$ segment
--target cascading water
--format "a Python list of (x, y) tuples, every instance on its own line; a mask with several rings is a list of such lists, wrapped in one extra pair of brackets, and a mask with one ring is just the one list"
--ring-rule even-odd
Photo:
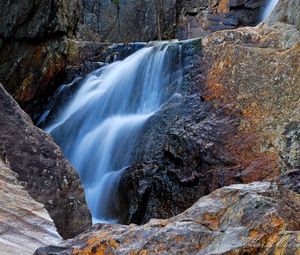
[(269, 1), (264, 10), (263, 11), (261, 20), (263, 21), (268, 18), (272, 11), (275, 7), (277, 4), (279, 0), (267, 0)]
[(86, 199), (93, 217), (93, 222), (116, 222), (113, 211), (115, 206), (113, 202), (121, 171), (133, 161), (131, 154), (134, 149), (135, 141), (145, 122), (152, 115), (175, 94), (179, 91), (182, 79), (180, 45), (175, 43), (161, 43), (143, 48), (124, 60), (113, 63), (94, 72), (88, 76), (74, 95), (72, 100), (66, 104), (56, 118), (46, 129), (54, 138), (63, 150), (66, 157), (73, 163), (79, 174), (85, 190)]

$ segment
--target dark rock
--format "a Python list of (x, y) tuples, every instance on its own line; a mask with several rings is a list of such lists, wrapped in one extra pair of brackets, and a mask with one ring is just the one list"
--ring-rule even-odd
[(19, 174), (19, 179), (24, 185), (31, 196), (39, 202), (44, 204), (55, 224), (60, 234), (65, 238), (74, 237), (91, 225), (91, 217), (85, 202), (83, 190), (77, 174), (68, 161), (65, 160), (59, 147), (55, 144), (50, 136), (34, 126), (27, 114), (23, 112), (9, 94), (5, 91), (1, 84), (0, 89), (0, 144), (3, 144), (6, 154), (7, 160), (12, 170)]
[(236, 183), (249, 183), (255, 181), (270, 180), (291, 169), (299, 168), (299, 125), (297, 121), (299, 108), (299, 76), (297, 70), (299, 63), (299, 42), (289, 48), (282, 41), (282, 35), (287, 29), (269, 28), (263, 27), (255, 29), (244, 28), (239, 30), (218, 32), (207, 37), (203, 40), (183, 43), (184, 71), (182, 98), (175, 102), (171, 101), (146, 122), (133, 158), (137, 163), (126, 169), (120, 181), (120, 199), (125, 207), (117, 210), (116, 215), (125, 223), (131, 222), (139, 224), (147, 222), (150, 218), (166, 218), (174, 215), (191, 205), (199, 197), (207, 194), (220, 187)]
[(83, 10), (77, 32), (77, 38), (84, 40), (97, 40), (105, 42), (122, 42), (145, 41), (150, 41), (156, 39), (165, 39), (174, 38), (175, 34), (176, 16), (176, 0), (169, 0), (165, 1), (159, 0), (141, 1), (143, 0), (131, 1), (118, 1), (104, 0), (100, 1), (92, 0), (83, 0)]
[(49, 1), (45, 0), (38, 1), (30, 0), (26, 0), (21, 2), (10, 0), (6, 1), (1, 1), (0, 6), (1, 13), (0, 18), (0, 37), (5, 38), (26, 39), (43, 39), (61, 34), (72, 34), (76, 28), (81, 8), (81, 0), (53, 0)]
[[(268, 1), (264, 0), (222, 0), (224, 1), (217, 0), (205, 1), (197, 0), (193, 1), (185, 0), (181, 0), (177, 5), (177, 36), (179, 39), (183, 39), (195, 37), (202, 37), (211, 32), (222, 30), (232, 29), (243, 26), (253, 26), (258, 24), (261, 20), (261, 14), (263, 9)], [(189, 11), (192, 6), (193, 8), (193, 12)]]

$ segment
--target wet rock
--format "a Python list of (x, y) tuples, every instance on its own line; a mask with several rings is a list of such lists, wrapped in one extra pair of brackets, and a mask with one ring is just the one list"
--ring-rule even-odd
[(129, 226), (117, 225), (96, 225), (83, 234), (74, 239), (67, 241), (58, 248), (50, 247), (40, 249), (34, 254), (90, 254), (97, 253), (124, 254), (244, 254), (272, 254), (278, 252), (282, 254), (296, 254), (299, 247), (299, 234), (300, 220), (296, 213), (300, 210), (299, 195), (294, 192), (275, 183), (263, 182), (257, 182), (249, 185), (234, 185), (222, 188), (199, 200), (190, 208), (181, 214), (168, 220), (151, 220), (146, 225), (138, 226), (133, 224)]
[(60, 234), (65, 238), (73, 237), (83, 231), (91, 225), (91, 217), (86, 205), (82, 188), (77, 174), (68, 161), (65, 160), (61, 151), (58, 146), (54, 143), (51, 137), (33, 125), (28, 115), (22, 111), (17, 104), (1, 85), (0, 88), (0, 143), (2, 146), (2, 153), (13, 171), (19, 174), (19, 179), (31, 196), (37, 201), (44, 204), (55, 224)]
[(57, 84), (62, 82), (64, 78), (64, 71), (66, 64), (66, 57), (68, 49), (68, 42), (67, 38), (73, 35), (75, 31), (81, 10), (81, 1), (58, 0), (48, 1), (37, 1), (27, 0), (22, 2), (8, 1), (2, 1), (0, 4), (0, 35), (2, 43), (0, 43), (0, 81), (21, 105), (25, 109), (30, 112), (28, 105), (38, 98), (53, 92), (56, 88)]
[(54, 224), (44, 206), (34, 200), (29, 195), (19, 183), (17, 174), (8, 168), (1, 159), (0, 162), (0, 240), (0, 248), (1, 254), (20, 254), (29, 255), (33, 254), (38, 247), (50, 244), (57, 245), (63, 240), (56, 231)]
[[(262, 25), (255, 28), (242, 28), (235, 30), (217, 32), (195, 43), (183, 43), (184, 73), (182, 96), (181, 102), (168, 104), (148, 120), (141, 135), (137, 140), (140, 141), (133, 156), (136, 163), (125, 171), (120, 181), (120, 199), (128, 206), (115, 212), (124, 224), (130, 222), (141, 224), (152, 218), (167, 218), (175, 215), (184, 208), (190, 207), (197, 198), (207, 194), (218, 188), (235, 183), (249, 183), (255, 181), (272, 180), (284, 172), (299, 168), (299, 125), (298, 121), (299, 105), (299, 88), (300, 82), (298, 73), (300, 56), (297, 29), (288, 24), (278, 24), (273, 27)], [(294, 38), (285, 40), (285, 33), (294, 33)]]
[(116, 44), (89, 42), (84, 42), (73, 40), (69, 40), (68, 56), (67, 61), (68, 64), (64, 71), (64, 84), (59, 87), (55, 92), (49, 94), (49, 92), (45, 93), (32, 103), (30, 104), (30, 108), (26, 108), (31, 114), (32, 121), (42, 128), (56, 116), (64, 103), (71, 98), (74, 92), (76, 91), (87, 74), (95, 72), (102, 67), (115, 61), (119, 61), (124, 59), (138, 50), (146, 46), (146, 43), (130, 43), (126, 44), (122, 43)]

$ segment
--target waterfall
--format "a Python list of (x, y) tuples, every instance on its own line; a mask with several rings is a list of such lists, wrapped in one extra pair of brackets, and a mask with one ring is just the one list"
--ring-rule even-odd
[(117, 206), (116, 191), (120, 177), (125, 168), (133, 162), (132, 154), (138, 134), (142, 132), (143, 124), (148, 119), (166, 103), (171, 99), (173, 95), (179, 92), (182, 80), (181, 55), (181, 46), (175, 42), (162, 42), (153, 44), (138, 51), (124, 60), (115, 62), (89, 74), (79, 87), (70, 101), (65, 104), (56, 118), (46, 127), (46, 131), (50, 133), (63, 150), (65, 155), (77, 169), (84, 187), (86, 199), (92, 214), (94, 223), (101, 222), (117, 222), (114, 212)]
[(263, 11), (262, 16), (262, 21), (266, 20), (268, 18), (272, 11), (275, 7), (277, 4), (279, 0), (269, 0), (268, 4), (266, 6)]

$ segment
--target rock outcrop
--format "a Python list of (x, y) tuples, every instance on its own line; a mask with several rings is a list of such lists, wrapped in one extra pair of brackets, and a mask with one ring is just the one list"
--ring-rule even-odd
[(77, 52), (73, 45), (81, 47), (84, 45), (93, 50), (96, 57), (101, 49), (105, 51), (107, 43), (118, 42), (141, 41), (176, 38), (184, 39), (192, 37), (206, 35), (212, 31), (256, 24), (260, 10), (265, 1), (261, 0), (230, 1), (226, 0), (219, 1), (155, 0), (146, 1), (80, 0), (64, 0), (40, 1), (26, 0), (17, 3), (9, 0), (0, 2), (0, 80), (9, 93), (14, 97), (26, 112), (33, 116), (36, 111), (36, 107), (42, 105), (47, 99), (68, 77), (67, 70), (72, 66), (76, 66), (84, 54), (85, 61), (94, 58), (90, 51)]
[(68, 161), (65, 160), (59, 147), (55, 144), (50, 136), (41, 130), (34, 126), (28, 115), (22, 111), (18, 105), (0, 84), (0, 156), (7, 161), (14, 172), (18, 173), (21, 183), (35, 200), (45, 205), (59, 232), (65, 238), (73, 237), (83, 231), (91, 225), (91, 217), (85, 202), (84, 194), (77, 174)]
[(0, 80), (5, 87), (24, 108), (39, 97), (52, 92), (55, 88), (57, 82), (60, 83), (64, 78), (64, 70), (66, 66), (66, 57), (68, 50), (68, 37), (71, 37), (75, 32), (79, 18), (81, 7), (81, 0), (72, 1), (68, 0), (38, 1), (28, 0), (20, 2), (10, 1), (0, 2)]
[[(120, 181), (115, 216), (123, 223), (128, 223), (144, 224), (152, 218), (168, 218), (178, 214), (193, 205), (199, 198), (221, 187), (238, 183), (249, 183), (254, 181), (271, 180), (287, 170), (298, 168), (300, 155), (298, 143), (299, 131), (299, 64), (300, 54), (299, 50), (300, 34), (297, 27), (298, 17), (296, 12), (283, 23), (282, 14), (275, 11), (270, 26), (262, 24), (254, 28), (244, 28), (216, 32), (203, 38), (179, 42), (182, 46), (183, 66), (183, 77), (182, 98), (174, 98), (148, 120), (137, 140), (137, 146), (132, 156), (133, 164), (126, 169)], [(296, 10), (300, 4), (295, 1), (288, 4), (283, 1), (279, 7), (287, 12), (293, 5)], [(51, 110), (49, 116), (53, 115), (66, 96), (55, 98), (56, 105)]]
[(33, 200), (20, 184), (17, 178), (17, 174), (7, 167), (2, 160), (2, 156), (0, 156), (0, 252), (2, 255), (15, 254), (30, 255), (34, 253), (36, 249), (42, 246), (51, 244), (56, 245), (62, 241), (61, 238), (56, 231), (54, 224), (43, 205)]
[(289, 189), (293, 181), (289, 181), (290, 177), (299, 176), (299, 171), (284, 177), (285, 187), (280, 181), (274, 182), (258, 182), (246, 185), (234, 185), (222, 188), (202, 198), (190, 208), (181, 214), (168, 220), (153, 220), (142, 226), (137, 226), (133, 224), (129, 226), (115, 225), (95, 225), (90, 230), (58, 247), (52, 247), (40, 248), (34, 255), (91, 254), (148, 254), (201, 254), (205, 255), (238, 254), (299, 254), (299, 235), (300, 221), (298, 213), (300, 209), (300, 194)]

